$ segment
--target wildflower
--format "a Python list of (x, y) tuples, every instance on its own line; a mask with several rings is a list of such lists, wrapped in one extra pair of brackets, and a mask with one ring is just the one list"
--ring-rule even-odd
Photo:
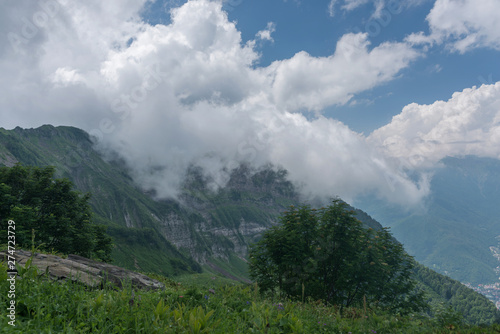
[(375, 330), (371, 330), (372, 333), (376, 334), (377, 332)]
[(134, 301), (135, 295), (134, 291), (132, 291), (131, 297), (129, 301), (129, 305), (132, 306), (134, 305)]
[(209, 299), (208, 295), (204, 295), (204, 297), (207, 301)]
[(183, 296), (179, 296), (179, 298), (183, 298)]
[(248, 301), (245, 303), (248, 305), (251, 303)]

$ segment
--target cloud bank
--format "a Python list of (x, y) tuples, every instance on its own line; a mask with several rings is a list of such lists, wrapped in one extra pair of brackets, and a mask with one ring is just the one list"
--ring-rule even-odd
[(458, 156), (473, 155), (500, 159), (500, 82), (489, 85), (483, 85), (479, 88), (475, 87), (453, 94), (452, 98), (447, 101), (438, 101), (430, 105), (419, 105), (414, 103), (405, 107), (401, 113), (393, 118), (391, 123), (375, 131), (369, 136), (368, 140), (378, 144), (386, 151), (388, 155), (399, 159), (404, 162), (406, 168), (416, 169), (434, 166), (438, 161), (447, 156)]
[[(407, 160), (416, 155), (424, 155), (423, 160), (433, 162), (441, 156), (458, 152), (448, 146), (428, 152), (410, 146), (420, 141), (461, 141), (453, 126), (460, 117), (480, 140), (498, 141), (498, 131), (491, 128), (488, 137), (481, 137), (483, 129), (473, 129), (486, 118), (465, 115), (481, 109), (475, 105), (490, 107), (486, 120), (499, 121), (493, 116), (498, 100), (498, 84), (462, 92), (470, 98), (459, 100), (455, 95), (446, 105), (440, 102), (434, 107), (442, 116), (424, 111), (431, 107), (410, 105), (390, 124), (367, 137), (353, 131), (341, 122), (321, 116), (320, 111), (327, 106), (347, 104), (356, 94), (393, 80), (414, 61), (422, 57), (422, 52), (406, 42), (389, 42), (371, 46), (367, 34), (348, 33), (338, 40), (334, 54), (327, 57), (314, 57), (304, 51), (265, 67), (259, 67), (259, 41), (272, 41), (272, 32), (277, 28), (272, 23), (256, 32), (256, 40), (243, 41), (235, 23), (229, 21), (220, 1), (192, 0), (171, 11), (171, 24), (153, 26), (144, 22), (139, 15), (146, 0), (72, 2), (68, 1), (42, 0), (37, 7), (14, 2), (0, 4), (1, 43), (9, 46), (0, 52), (0, 70), (4, 79), (0, 84), (0, 111), (4, 127), (32, 127), (47, 123), (78, 126), (88, 131), (99, 141), (101, 147), (118, 151), (132, 170), (137, 183), (146, 189), (155, 189), (160, 197), (175, 197), (187, 167), (192, 164), (201, 165), (215, 187), (224, 185), (231, 170), (241, 161), (258, 166), (269, 163), (288, 169), (291, 179), (307, 194), (329, 197), (338, 195), (349, 201), (367, 192), (401, 205), (415, 205), (429, 193), (427, 178), (411, 179), (406, 175)], [(439, 129), (432, 126), (436, 120), (442, 120)], [(410, 122), (420, 124), (416, 133)]]
[(500, 20), (498, 20), (498, 14), (500, 10), (500, 2), (493, 0), (463, 0), (459, 1), (445, 0), (437, 0), (427, 18), (430, 30), (430, 34), (426, 35), (422, 32), (414, 34), (408, 37), (408, 41), (419, 44), (446, 44), (449, 49), (460, 53), (464, 53), (476, 48), (483, 47), (500, 50)]

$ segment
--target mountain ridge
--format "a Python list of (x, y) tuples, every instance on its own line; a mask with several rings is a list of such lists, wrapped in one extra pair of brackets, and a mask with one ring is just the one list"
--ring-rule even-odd
[[(0, 165), (12, 165), (18, 162), (40, 166), (51, 165), (56, 167), (57, 177), (68, 177), (80, 192), (92, 192), (91, 205), (95, 211), (94, 221), (108, 226), (108, 233), (114, 238), (116, 246), (113, 251), (114, 264), (129, 269), (162, 274), (169, 277), (203, 271), (223, 274), (237, 280), (248, 282), (246, 258), (248, 246), (259, 238), (261, 232), (271, 226), (280, 213), (291, 205), (300, 205), (300, 199), (293, 186), (286, 178), (286, 171), (270, 166), (255, 170), (244, 164), (233, 171), (226, 187), (214, 191), (207, 188), (207, 181), (196, 165), (191, 168), (179, 196), (181, 204), (177, 201), (152, 199), (150, 192), (139, 189), (120, 161), (106, 161), (94, 147), (90, 136), (79, 128), (44, 126), (40, 128), (24, 130), (20, 128), (12, 130), (0, 129)], [(497, 318), (493, 305), (471, 290), (458, 290), (461, 284), (431, 270), (425, 273), (430, 277), (427, 282), (421, 281), (421, 287), (436, 300), (449, 304), (464, 314), (468, 314), (467, 308), (472, 302), (462, 305), (453, 292), (448, 293), (441, 285), (458, 286), (452, 291), (465, 291), (469, 299), (491, 309), (481, 320), (490, 323)], [(368, 227), (381, 229), (382, 225), (365, 212), (351, 206), (355, 212), (355, 216)], [(415, 275), (419, 277), (423, 267), (417, 264)], [(479, 318), (470, 316), (468, 321), (477, 322)]]
[[(164, 266), (164, 260), (140, 259), (122, 245), (133, 243), (137, 249), (144, 247), (136, 243), (147, 235), (155, 241), (152, 246), (168, 249), (173, 257), (166, 262), (173, 262), (189, 271), (189, 267), (201, 270), (196, 262), (203, 264), (210, 260), (214, 267), (217, 259), (231, 260), (236, 268), (240, 266), (249, 244), (265, 228), (270, 226), (273, 217), (297, 200), (291, 185), (280, 171), (264, 170), (251, 172), (246, 165), (232, 172), (228, 189), (217, 192), (208, 191), (201, 174), (193, 167), (180, 197), (184, 205), (172, 200), (154, 200), (147, 191), (140, 190), (128, 174), (128, 170), (118, 160), (106, 161), (94, 148), (90, 136), (82, 130), (70, 127), (56, 127), (45, 125), (36, 129), (0, 130), (0, 164), (10, 166), (17, 162), (39, 166), (52, 165), (56, 167), (56, 177), (68, 177), (80, 191), (92, 193), (91, 204), (95, 213), (94, 220), (98, 223), (107, 225), (111, 235), (118, 240), (114, 258), (119, 264), (128, 268), (152, 269)], [(179, 258), (184, 262), (190, 262), (188, 266), (177, 263)], [(145, 252), (135, 251), (137, 255)]]
[(427, 200), (425, 211), (407, 213), (397, 207), (391, 206), (372, 199), (359, 201), (356, 205), (371, 213), (378, 220), (391, 227), (394, 236), (404, 244), (408, 252), (425, 265), (460, 281), (475, 284), (486, 284), (498, 282), (498, 275), (495, 271), (499, 264), (490, 247), (498, 247), (500, 231), (500, 205), (500, 160), (470, 156), (465, 156), (460, 158), (448, 157), (442, 160), (442, 166), (435, 173), (431, 182), (431, 194)]

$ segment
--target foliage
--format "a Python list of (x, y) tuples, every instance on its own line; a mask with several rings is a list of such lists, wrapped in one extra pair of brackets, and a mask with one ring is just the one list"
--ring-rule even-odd
[[(91, 223), (92, 213), (88, 202), (90, 198), (89, 194), (83, 195), (76, 191), (72, 190), (73, 185), (68, 179), (53, 179), (55, 168), (24, 167), (19, 164), (13, 167), (0, 167), (0, 235), (5, 241), (8, 219), (16, 222), (16, 243), (25, 247), (33, 246), (40, 249), (53, 250), (66, 254), (72, 253), (105, 261), (111, 261), (111, 238), (106, 235), (104, 226)], [(32, 236), (33, 230), (36, 236), (35, 245), (32, 245)]]
[(459, 314), (465, 322), (476, 324), (491, 324), (500, 322), (500, 312), (493, 303), (484, 296), (470, 289), (461, 283), (446, 276), (437, 273), (418, 263), (413, 269), (415, 278), (419, 281), (426, 293), (426, 297), (433, 310), (429, 314), (436, 317), (441, 317), (445, 315), (450, 318), (450, 315)]
[(280, 294), (293, 298), (308, 298), (319, 299), (330, 304), (339, 305), (342, 309), (354, 305), (360, 306), (365, 303), (399, 311), (419, 310), (424, 306), (421, 293), (415, 289), (415, 283), (412, 277), (413, 260), (404, 250), (402, 245), (393, 240), (387, 229), (376, 231), (371, 228), (367, 229), (353, 216), (353, 212), (347, 210), (347, 205), (339, 200), (334, 200), (330, 206), (318, 210), (305, 206), (297, 208), (293, 207), (282, 215), (278, 225), (265, 232), (261, 241), (255, 244), (250, 253), (250, 275), (259, 285), (263, 292), (274, 292), (277, 288)]
[[(286, 299), (274, 299), (264, 298), (257, 293), (254, 286), (213, 284), (198, 285), (194, 283), (182, 285), (163, 277), (166, 288), (161, 291), (138, 291), (126, 286), (122, 291), (109, 287), (102, 289), (89, 289), (82, 285), (69, 281), (53, 281), (38, 273), (31, 267), (22, 272), (22, 278), (16, 281), (16, 327), (8, 326), (5, 311), (9, 302), (8, 295), (9, 283), (4, 279), (0, 280), (0, 326), (2, 333), (104, 333), (108, 334), (129, 333), (325, 333), (459, 333), (496, 333), (500, 327), (473, 327), (459, 322), (445, 310), (440, 316), (433, 319), (416, 314), (396, 315), (376, 307), (363, 309), (348, 307), (341, 314), (338, 308), (314, 301), (303, 303)], [(0, 274), (7, 268), (0, 262)]]

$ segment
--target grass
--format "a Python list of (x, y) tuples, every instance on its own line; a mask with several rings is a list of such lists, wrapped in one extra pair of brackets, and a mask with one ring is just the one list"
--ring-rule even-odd
[[(248, 268), (245, 262), (240, 258), (234, 254), (229, 254), (227, 262), (221, 259), (213, 257), (210, 258), (210, 262), (211, 262), (221, 269), (232, 275), (237, 278), (242, 282), (247, 281), (249, 276), (248, 272)], [(207, 265), (205, 265), (204, 268), (207, 272), (217, 273), (216, 270), (211, 268)]]
[(164, 291), (136, 291), (129, 284), (123, 290), (108, 286), (103, 289), (91, 289), (79, 284), (66, 281), (51, 281), (32, 268), (19, 270), (23, 277), (16, 282), (16, 328), (7, 324), (6, 310), (9, 302), (7, 278), (5, 264), (1, 266), (0, 277), (0, 332), (5, 333), (459, 333), (500, 333), (500, 327), (471, 327), (448, 315), (445, 311), (433, 319), (420, 315), (401, 316), (390, 314), (378, 309), (349, 309), (341, 314), (336, 306), (326, 306), (319, 302), (311, 301), (304, 303), (282, 299), (265, 298), (260, 295), (255, 285), (245, 285), (209, 274), (183, 275), (175, 281), (158, 275), (153, 276), (166, 284)]

